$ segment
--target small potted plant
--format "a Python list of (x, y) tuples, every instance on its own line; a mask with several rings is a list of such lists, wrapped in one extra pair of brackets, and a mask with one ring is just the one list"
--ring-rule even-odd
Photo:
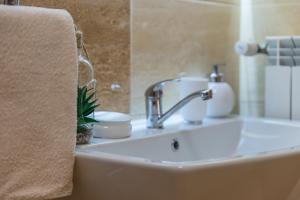
[(76, 144), (88, 144), (92, 136), (92, 133), (93, 123), (96, 123), (98, 121), (90, 117), (95, 110), (99, 105), (98, 103), (97, 105), (97, 100), (95, 97), (95, 92), (90, 90), (88, 90), (87, 86), (78, 86), (77, 103), (77, 129)]

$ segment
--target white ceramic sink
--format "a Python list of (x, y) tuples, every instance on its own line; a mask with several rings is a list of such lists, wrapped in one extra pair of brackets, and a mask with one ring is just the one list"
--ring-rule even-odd
[(237, 118), (214, 120), (206, 120), (202, 126), (183, 125), (179, 118), (172, 118), (164, 130), (148, 130), (144, 128), (143, 120), (133, 123), (134, 130), (131, 138), (120, 140), (95, 140), (95, 144), (84, 146), (77, 150), (75, 177), (75, 188), (72, 199), (105, 200), (203, 200), (300, 200), (300, 194), (300, 158), (300, 122), (260, 119), (249, 119), (245, 120)]
[(118, 155), (142, 158), (152, 162), (178, 162), (201, 161), (230, 157), (234, 155), (240, 140), (240, 131), (242, 123), (236, 120), (231, 122), (219, 124), (218, 126), (213, 125), (211, 126), (202, 127), (200, 132), (199, 129), (180, 130), (177, 132), (170, 134), (161, 134), (150, 137), (142, 138), (109, 144), (98, 145), (94, 147), (87, 148), (86, 151), (101, 152)]

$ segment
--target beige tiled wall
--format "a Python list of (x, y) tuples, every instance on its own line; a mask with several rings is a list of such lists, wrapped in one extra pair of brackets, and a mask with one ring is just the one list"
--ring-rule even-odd
[[(246, 24), (241, 26), (241, 38), (246, 41), (253, 41), (264, 42), (265, 36), (278, 35), (300, 35), (300, 28), (299, 24), (300, 12), (299, 13), (300, 5), (300, 0), (257, 0), (253, 1), (245, 0), (241, 0), (241, 9), (247, 12), (246, 16), (241, 15), (241, 24)], [(240, 85), (240, 95), (241, 115), (262, 116), (264, 113), (264, 81), (266, 61), (266, 57), (261, 56), (250, 58), (241, 58)]]
[[(232, 50), (234, 43), (239, 37), (245, 41), (262, 42), (267, 35), (300, 35), (300, 29), (298, 24), (300, 4), (299, 0), (201, 0), (170, 0), (166, 1), (160, 0), (149, 1), (143, 0), (132, 0), (132, 52), (131, 81), (132, 91), (130, 100), (132, 113), (144, 113), (143, 92), (148, 85), (156, 81), (177, 76), (183, 72), (189, 75), (205, 75), (210, 71), (209, 66), (215, 63), (224, 63), (228, 64), (224, 69), (226, 79), (233, 87), (239, 97), (237, 101), (236, 112), (240, 109), (241, 115), (260, 116), (264, 115), (264, 84), (266, 57), (260, 56), (239, 59)], [(168, 87), (165, 102), (167, 107), (177, 100), (177, 92), (176, 87)]]
[[(139, 114), (144, 113), (144, 91), (151, 83), (170, 78), (177, 77), (181, 74), (192, 75), (207, 76), (210, 71), (213, 64), (224, 64), (228, 65), (222, 70), (225, 72), (226, 79), (233, 87), (238, 95), (239, 88), (238, 85), (238, 58), (233, 52), (234, 42), (238, 39), (239, 33), (239, 7), (237, 1), (211, 1), (189, 0), (132, 0), (131, 56), (131, 96), (130, 100), (132, 113)], [(178, 93), (175, 85), (167, 87), (164, 102), (166, 109), (178, 100)]]
[[(242, 115), (263, 115), (264, 97), (264, 68), (267, 60), (261, 56), (253, 58), (241, 59), (241, 67), (239, 67), (239, 59), (232, 50), (235, 42), (239, 37), (244, 40), (263, 42), (265, 35), (300, 35), (300, 29), (298, 23), (300, 4), (299, 0), (172, 0), (132, 0), (131, 11), (132, 15), (131, 28), (131, 67), (129, 61), (129, 46), (130, 42), (129, 35), (129, 10), (130, 4), (129, 0), (23, 0), (23, 4), (59, 8), (65, 8), (71, 12), (77, 24), (83, 29), (88, 49), (96, 69), (96, 76), (99, 81), (99, 92), (101, 97), (102, 109), (128, 112), (129, 108), (133, 114), (144, 114), (144, 91), (151, 83), (168, 78), (176, 77), (181, 74), (206, 76), (209, 72), (212, 64), (219, 63), (226, 63), (227, 65), (223, 70), (227, 80), (233, 87), (236, 93), (240, 97), (238, 101)], [(178, 98), (176, 86), (170, 86), (166, 89), (165, 108), (170, 107)], [(113, 92), (110, 87), (113, 82), (122, 84), (122, 90)], [(248, 10), (249, 16), (240, 13), (240, 9)], [(132, 88), (129, 93), (130, 84)], [(235, 111), (239, 110), (237, 105)], [(248, 29), (244, 30), (245, 25)]]
[[(22, 0), (23, 5), (30, 5), (66, 9), (71, 13), (79, 27), (83, 30), (88, 50), (95, 67), (96, 77), (99, 81), (98, 88), (101, 99), (102, 109), (127, 112), (129, 108), (129, 101), (132, 114), (144, 114), (144, 99), (143, 94), (146, 87), (153, 82), (167, 78), (175, 77), (182, 73), (189, 75), (195, 75), (206, 76), (209, 72), (212, 64), (221, 63), (226, 63), (227, 67), (223, 69), (229, 82), (238, 94), (238, 67), (237, 58), (232, 52), (233, 43), (238, 36), (239, 0), (150, 0), (132, 0), (131, 56), (131, 68), (129, 62), (129, 10), (130, 4), (129, 0)], [(170, 106), (177, 96), (176, 87), (170, 87), (166, 95), (166, 107)], [(111, 91), (110, 87), (112, 83), (120, 83), (122, 87), (121, 91)], [(129, 93), (130, 83), (132, 88)]]
[[(124, 112), (129, 112), (129, 88), (130, 70), (129, 31), (129, 17), (130, 0), (21, 0), (21, 4), (46, 7), (67, 9), (72, 15), (76, 23), (84, 33), (84, 39), (89, 53), (95, 69), (95, 75), (98, 82), (98, 87), (97, 89), (100, 97), (101, 109), (106, 110), (112, 110)], [(117, 83), (121, 85), (123, 89), (116, 91), (112, 91), (110, 85), (114, 83)]]

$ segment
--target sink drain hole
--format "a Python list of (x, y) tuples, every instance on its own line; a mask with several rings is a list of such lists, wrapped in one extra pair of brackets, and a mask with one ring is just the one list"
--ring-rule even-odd
[(171, 146), (172, 151), (178, 151), (180, 147), (180, 144), (178, 140), (177, 139), (173, 139), (171, 145)]

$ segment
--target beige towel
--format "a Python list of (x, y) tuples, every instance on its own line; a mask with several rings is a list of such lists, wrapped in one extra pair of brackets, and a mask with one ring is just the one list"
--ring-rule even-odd
[(73, 21), (69, 13), (63, 10), (59, 10), (28, 7), (6, 6), (0, 5), (0, 200), (30, 200), (51, 199), (71, 194), (74, 157), (76, 125), (77, 60), (76, 44)]

